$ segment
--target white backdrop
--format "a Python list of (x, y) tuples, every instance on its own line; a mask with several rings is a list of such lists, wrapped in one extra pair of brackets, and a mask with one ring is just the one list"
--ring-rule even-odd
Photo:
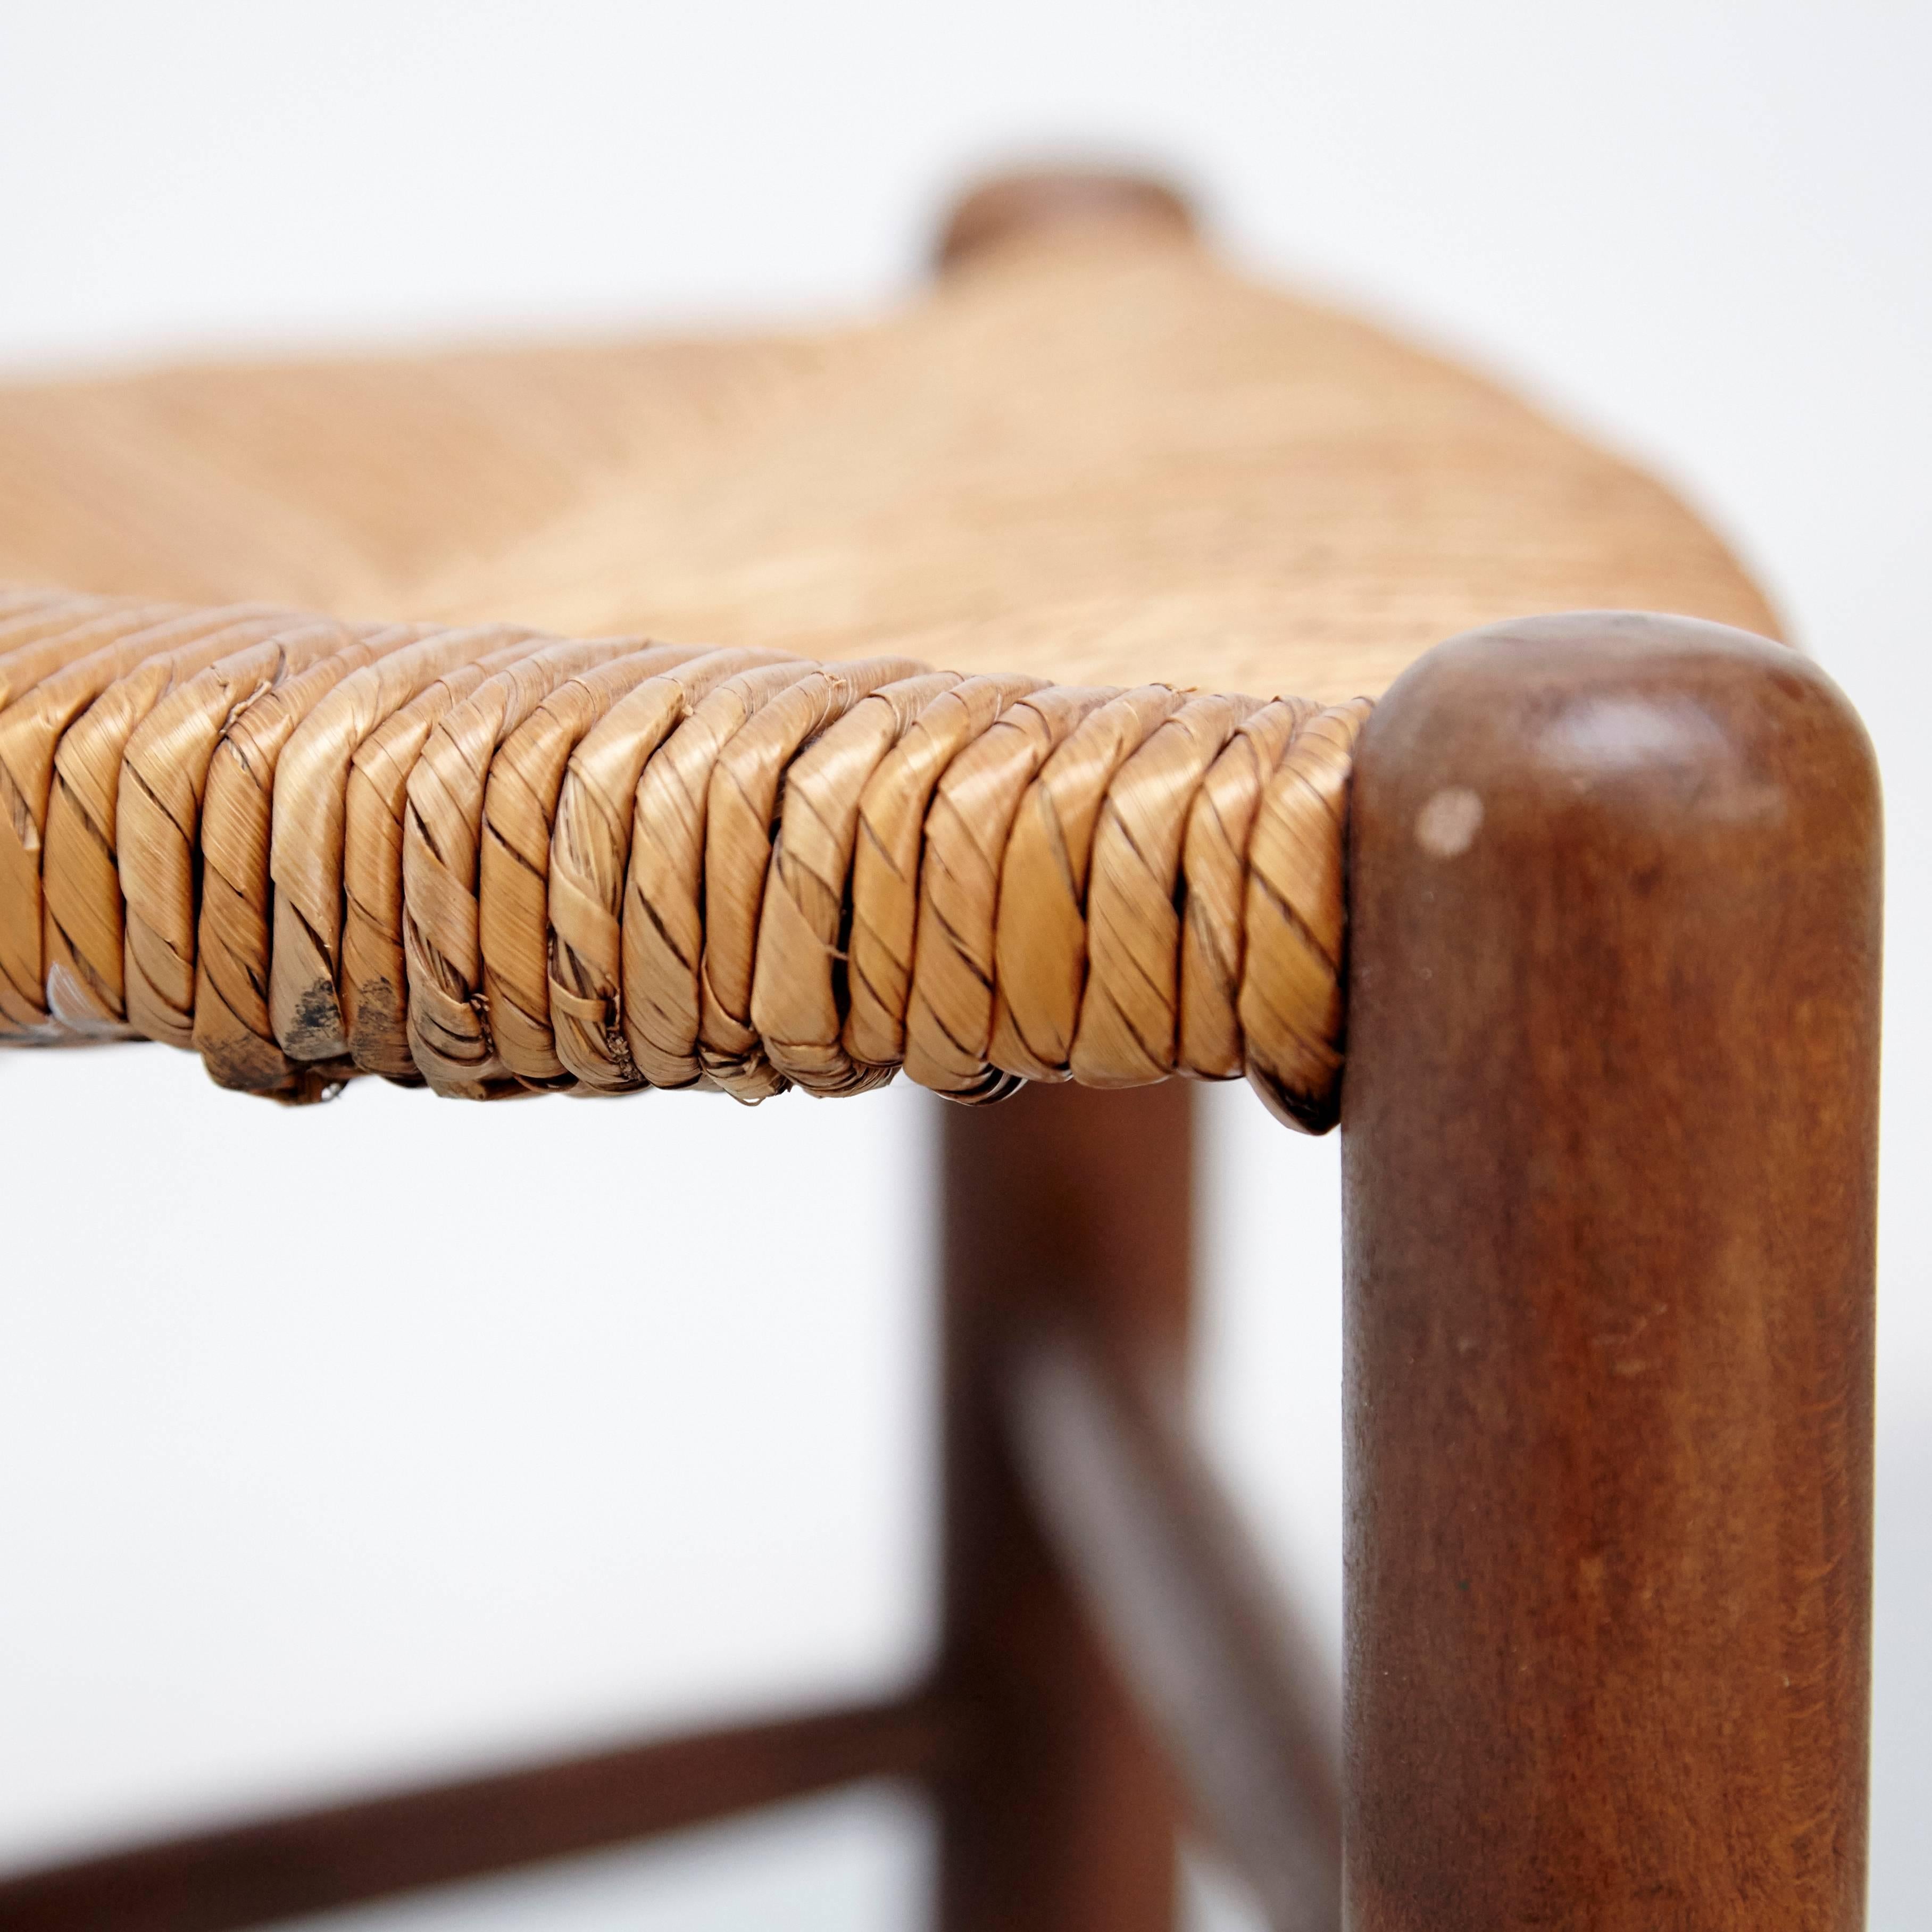
[[(864, 310), (908, 286), (950, 184), (1014, 152), (1145, 155), (1192, 180), (1228, 244), (1258, 270), (1336, 292), (1508, 374), (1556, 410), (1660, 466), (1725, 528), (1870, 722), (1888, 778), (1890, 850), (1874, 1924), (1904, 1932), (1932, 1886), (1932, 1564), (1931, 1039), (1918, 999), (1932, 956), (1927, 521), (1932, 510), (1932, 14), (1909, 4), (124, 4), (0, 3), (0, 370), (52, 372), (189, 353)], [(466, 1110), (383, 1089), (295, 1115), (218, 1096), (190, 1063), (152, 1050), (0, 1058), (0, 1173), (9, 1261), (0, 1318), (0, 1859), (387, 1774), (885, 1681), (922, 1654), (928, 1604), (926, 1188), (932, 1108), (909, 1092), (844, 1107), (670, 1101)], [(1284, 1228), (1334, 1226), (1335, 1150), (1283, 1136), (1238, 1092), (1210, 1105), (1202, 1416), (1273, 1550), (1296, 1570), (1331, 1650), (1340, 1633), (1336, 1270), (1287, 1279)], [(915, 1922), (922, 1828), (891, 1796), (860, 1794), (776, 1822), (376, 1916), (358, 1926), (886, 1927)], [(557, 1253), (544, 1228), (573, 1191), (623, 1205)], [(836, 1246), (813, 1204), (844, 1204)]]

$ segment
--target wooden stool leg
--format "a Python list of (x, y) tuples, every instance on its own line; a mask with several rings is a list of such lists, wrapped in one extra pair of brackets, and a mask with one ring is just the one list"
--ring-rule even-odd
[(1138, 1358), (1178, 1354), (1184, 1344), (1189, 1300), (1190, 1091), (1174, 1083), (1117, 1094), (1037, 1086), (994, 1108), (948, 1109), (944, 1136), (945, 1626), (941, 1680), (962, 1712), (970, 1742), (958, 1770), (940, 1790), (942, 1932), (1167, 1932), (1174, 1907), (1175, 1808), (1167, 1776), (1117, 1687), (1028, 1511), (1001, 1444), (1005, 1377), (1031, 1324), (1070, 1321), (1100, 1346)]
[(1515, 1928), (1850, 1931), (1863, 1922), (1868, 1702), (1880, 856), (1876, 780), (1863, 730), (1822, 673), (1789, 652), (1689, 620), (1598, 616), (1504, 626), (1444, 646), (1397, 682), (1364, 734), (1354, 794), (1351, 1034), (1343, 1112), (1347, 1223), (1347, 1896), (1354, 1932), (1502, 1932)]

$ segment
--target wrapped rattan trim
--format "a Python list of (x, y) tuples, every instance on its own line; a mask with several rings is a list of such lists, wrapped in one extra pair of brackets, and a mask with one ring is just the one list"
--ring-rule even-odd
[(83, 726), (69, 770), (85, 794), (92, 770), (80, 746), (86, 736), (84, 721), (94, 702), (123, 678), (134, 674), (145, 688), (164, 674), (173, 651), (194, 640), (224, 629), (238, 614), (229, 610), (182, 613), (178, 607), (135, 606), (103, 613), (61, 640), (61, 662), (0, 712), (0, 1024), (26, 1038), (46, 1037), (58, 1028), (50, 1007), (45, 896), (46, 835), (56, 782), (56, 768), (68, 735), (78, 722)]
[(1190, 806), (1213, 763), (1252, 706), (1250, 700), (1223, 695), (1192, 698), (1159, 727), (1122, 766), (1104, 802), (1094, 839), (1087, 901), (1088, 978), (1069, 1064), (1072, 1077), (1084, 1084), (1112, 1087), (1152, 1084), (1174, 1072), (1180, 1022), (1181, 914), (1177, 902), (1184, 837)]
[(358, 1070), (415, 1084), (420, 1078), (410, 1054), (406, 1022), (408, 992), (404, 874), (407, 788), (433, 734), (449, 714), (496, 678), (526, 664), (550, 646), (548, 640), (511, 631), (486, 655), (444, 672), (368, 734), (350, 760), (344, 790), (340, 952), (336, 978), (343, 1032), (350, 1058)]
[[(92, 628), (104, 619), (125, 624), (133, 606), (114, 600), (53, 595), (21, 598), (8, 604), (0, 620), (0, 712), (58, 668), (98, 646), (100, 639)], [(155, 620), (152, 615), (134, 619), (135, 627)]]
[(958, 1099), (990, 1099), (1012, 1090), (1017, 1078), (993, 1067), (988, 1058), (993, 1026), (996, 977), (994, 936), (1003, 862), (1009, 833), (1022, 794), (1037, 771), (1088, 715), (1118, 694), (1108, 690), (1056, 686), (1031, 693), (1016, 704), (950, 764), (937, 787), (926, 820), (910, 992), (906, 1010), (905, 1070), (921, 1084)]
[(130, 1028), (149, 1039), (184, 1048), (191, 1046), (196, 979), (196, 879), (201, 811), (210, 766), (218, 746), (248, 710), (289, 680), (338, 656), (354, 640), (347, 628), (332, 621), (279, 622), (263, 640), (218, 661), (173, 688), (130, 736), (121, 764), (115, 851), (122, 905), (124, 1018)]
[(764, 896), (753, 970), (751, 1019), (769, 1064), (782, 1077), (824, 1097), (856, 1093), (890, 1077), (892, 1069), (862, 1066), (846, 1051), (842, 1036), (850, 999), (848, 958), (854, 895), (851, 890), (862, 795), (872, 778), (928, 706), (962, 684), (956, 674), (931, 673), (889, 683), (862, 699), (788, 767)]
[(437, 632), (354, 672), (319, 704), (294, 733), (280, 758), (274, 782), (270, 864), (273, 891), (269, 1005), (275, 1039), (291, 1059), (310, 1063), (346, 1059), (349, 1048), (338, 986), (343, 926), (349, 914), (344, 896), (350, 770), (364, 741), (445, 675), (506, 648), (516, 650), (527, 633), (494, 626)]
[(1042, 687), (1035, 678), (984, 676), (968, 679), (932, 700), (868, 780), (860, 798), (854, 866), (848, 968), (849, 1006), (842, 1044), (854, 1064), (888, 1075), (904, 1058), (906, 1016), (910, 992), (926, 816), (935, 788), (956, 757), (992, 727), (1009, 704)]
[(1182, 1070), (1197, 1077), (1220, 1080), (1238, 1077), (1245, 1068), (1238, 1004), (1244, 960), (1247, 848), (1262, 790), (1298, 729), (1316, 710), (1306, 700), (1288, 698), (1264, 704), (1243, 721), (1208, 772), (1189, 808), (1181, 860), (1186, 887), (1181, 938), (1179, 1057)]
[(118, 804), (125, 754), (136, 730), (153, 710), (185, 680), (260, 642), (286, 620), (224, 612), (214, 629), (189, 618), (170, 628), (180, 638), (173, 648), (148, 656), (118, 676), (60, 735), (42, 837), (43, 970), (46, 1002), (54, 1019), (65, 1030), (110, 1037), (125, 1035), (122, 905), (117, 849)]
[(1021, 800), (1005, 849), (999, 884), (1000, 902), (1016, 909), (1016, 915), (998, 923), (994, 937), (992, 1031), (986, 1058), (1008, 1073), (1041, 1081), (1066, 1080), (1086, 978), (1088, 943), (1086, 898), (1094, 834), (1110, 787), (1124, 765), (1182, 703), (1180, 694), (1166, 686), (1146, 686), (1124, 693), (1092, 712), (1048, 759)]
[(1252, 1086), (1288, 1124), (1314, 1129), (1329, 1124), (1342, 1066), (1346, 801), (1354, 746), (1372, 706), (1367, 699), (1322, 710), (1295, 734), (1282, 762), (1264, 786), (1248, 848), (1244, 964), (1238, 1009), (1246, 1048), (1244, 1067)]
[(1248, 1078), (1282, 1119), (1316, 1129), (1331, 1122), (1341, 1067), (1346, 787), (1366, 700), (1329, 708), (1144, 686), (1124, 692), (932, 671), (902, 658), (821, 664), (772, 651), (556, 640), (508, 627), (384, 629), (238, 609), (207, 612), (0, 593), (0, 1028), (16, 1040), (137, 1033), (198, 1050), (221, 1083), (302, 1100), (368, 1071), (475, 1098), (549, 1089), (713, 1086), (754, 1102), (795, 1083), (822, 1095), (862, 1091), (898, 1070), (956, 1100), (994, 1100), (1026, 1078), (1119, 1087), (1180, 1075)]
[(572, 755), (560, 792), (550, 850), (548, 998), (556, 1054), (567, 1070), (591, 1091), (633, 1091), (648, 1083), (635, 1063), (624, 997), (625, 938), (622, 926), (638, 794), (652, 757), (716, 695), (721, 716), (743, 718), (770, 690), (803, 675), (812, 667), (775, 652), (752, 650), (712, 652), (647, 680), (612, 708)]
[(622, 908), (621, 1022), (636, 1078), (655, 1087), (676, 1088), (698, 1084), (704, 1076), (698, 1050), (702, 1018), (700, 983), (705, 938), (704, 859), (712, 781), (737, 739), (776, 700), (802, 689), (811, 709), (830, 700), (826, 670), (801, 662), (772, 666), (730, 678), (706, 697), (645, 764), (635, 790), (634, 826)]
[[(614, 663), (637, 662), (643, 655), (641, 638), (551, 644), (485, 681), (436, 724), (410, 776), (403, 828), (403, 927), (407, 989), (407, 1051), (416, 1069), (441, 1094), (477, 1099), (521, 1088), (496, 1052), (483, 988), (479, 865), (485, 794), (492, 762), (500, 746), (565, 682)], [(669, 648), (652, 654), (664, 668), (692, 655)]]
[(826, 667), (784, 689), (721, 748), (708, 783), (701, 904), (702, 948), (698, 992), (698, 1060), (707, 1078), (742, 1101), (754, 1102), (782, 1090), (789, 1082), (768, 1058), (751, 1013), (757, 950), (777, 823), (778, 793), (800, 748), (841, 721), (854, 705), (880, 689), (919, 678), (925, 668), (908, 659), (885, 658)]
[(549, 1000), (550, 879), (553, 829), (567, 766), (580, 742), (618, 702), (649, 679), (700, 655), (680, 646), (653, 646), (572, 678), (558, 687), (500, 747), (489, 767), (484, 791), (478, 870), (478, 943), (483, 968), (483, 999), (497, 1054), (508, 1073), (532, 1090), (568, 1089), (576, 1082), (556, 1054)]
[(342, 651), (278, 686), (230, 724), (212, 756), (201, 815), (202, 898), (197, 916), (195, 1007), (192, 1039), (212, 1078), (224, 1086), (286, 1097), (305, 1097), (332, 1083), (286, 1055), (274, 1036), (269, 1006), (272, 928), (272, 884), (270, 873), (274, 786), (282, 753), (296, 730), (318, 706), (352, 674), (418, 642), (423, 633), (414, 626), (395, 626), (362, 634)]

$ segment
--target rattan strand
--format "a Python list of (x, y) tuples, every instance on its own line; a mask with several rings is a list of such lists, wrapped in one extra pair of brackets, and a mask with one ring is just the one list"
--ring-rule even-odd
[[(68, 734), (120, 680), (130, 677), (136, 688), (151, 688), (158, 668), (165, 670), (175, 650), (228, 626), (236, 614), (227, 610), (182, 614), (178, 607), (136, 605), (105, 613), (53, 641), (58, 662), (0, 711), (0, 1016), (9, 1029), (32, 1039), (59, 1028), (50, 1008), (44, 880), (45, 836), (56, 788), (57, 759)], [(84, 757), (68, 770), (85, 784)]]
[(532, 1091), (572, 1087), (574, 1078), (557, 1056), (549, 1004), (550, 880), (552, 832), (567, 768), (578, 745), (614, 706), (647, 680), (698, 655), (676, 647), (655, 646), (566, 682), (504, 743), (490, 764), (485, 782), (478, 872), (478, 942), (483, 967), (483, 1003), (497, 1052), (510, 1076)]
[(1370, 706), (955, 675), (894, 656), (826, 664), (771, 650), (560, 640), (513, 627), (378, 627), (239, 607), (206, 611), (9, 590), (0, 606), (0, 1025), (18, 1042), (139, 1035), (197, 1051), (221, 1084), (304, 1100), (368, 1072), (466, 1097), (708, 1086), (754, 1102), (794, 1084), (822, 1096), (863, 1091), (898, 1072), (958, 1100), (996, 1100), (1028, 1078), (1107, 1087), (1246, 1075), (1281, 1118), (1315, 1130), (1331, 1122), (1342, 1060), (1345, 810), (1352, 746)]
[(340, 958), (336, 973), (343, 1042), (358, 1070), (412, 1082), (417, 1076), (406, 1042), (404, 848), (407, 786), (432, 734), (451, 712), (490, 682), (541, 655), (551, 640), (514, 631), (498, 635), (496, 648), (431, 680), (364, 738), (350, 759), (343, 794)]
[(224, 1085), (290, 1098), (314, 1097), (335, 1084), (333, 1076), (290, 1058), (275, 1038), (269, 1010), (273, 899), (270, 869), (274, 787), (281, 753), (296, 731), (321, 702), (353, 674), (416, 644), (423, 633), (413, 626), (368, 630), (344, 650), (266, 694), (230, 721), (212, 758), (201, 820), (202, 896), (196, 917), (196, 1000), (191, 1039), (213, 1078)]
[[(531, 634), (517, 627), (485, 626), (436, 632), (354, 674), (320, 704), (292, 737), (279, 764), (274, 784), (270, 861), (273, 904), (269, 1006), (277, 1040), (294, 1060), (352, 1063), (342, 993), (353, 981), (342, 972), (344, 932), (375, 926), (380, 948), (386, 874), (400, 880), (400, 795), (422, 742), (442, 712), (479, 680), (449, 676), (478, 668), (484, 676), (528, 652)], [(356, 830), (364, 840), (352, 857), (349, 850), (352, 796), (360, 794)], [(350, 892), (358, 884), (367, 889), (367, 904), (358, 906)]]
[(113, 872), (123, 903), (124, 1017), (133, 1031), (184, 1048), (192, 1045), (196, 961), (195, 921), (199, 821), (212, 761), (229, 725), (262, 696), (339, 658), (356, 640), (347, 628), (329, 620), (278, 626), (261, 641), (185, 680), (160, 702), (130, 737), (121, 765)]
[(482, 1098), (515, 1083), (496, 1055), (483, 998), (480, 929), (480, 846), (486, 784), (495, 753), (561, 686), (580, 674), (637, 658), (644, 640), (633, 638), (550, 644), (483, 681), (473, 694), (452, 708), (430, 732), (409, 776), (402, 830), (402, 874), (398, 908), (404, 946), (398, 991), (406, 990), (407, 1029), (403, 1050), (431, 1086), (452, 1096)]
[(284, 658), (293, 657), (295, 669), (329, 652), (334, 640), (310, 627), (306, 642), (296, 640), (286, 616), (244, 616), (152, 657), (112, 683), (60, 736), (45, 825), (43, 866), (44, 988), (51, 1013), (65, 1030), (126, 1037), (122, 868), (118, 856), (119, 808), (124, 797), (154, 808), (135, 814), (130, 852), (139, 852), (155, 816), (165, 816), (164, 796), (180, 787), (164, 776), (160, 793), (145, 788), (154, 761), (148, 740), (135, 740), (155, 717), (165, 734), (181, 716), (178, 699), (209, 675), (251, 696)]
[[(558, 1058), (588, 1090), (608, 1092), (634, 1091), (647, 1084), (633, 1056), (634, 1028), (625, 987), (626, 952), (640, 946), (638, 928), (624, 932), (634, 824), (644, 813), (668, 840), (675, 834), (640, 798), (648, 776), (657, 799), (680, 803), (674, 760), (716, 742), (716, 732), (749, 715), (765, 696), (811, 668), (800, 661), (755, 650), (710, 653), (648, 680), (608, 714), (571, 758), (560, 796), (550, 854), (548, 995)], [(648, 877), (634, 886), (641, 902), (652, 882)], [(663, 870), (664, 856), (653, 854), (653, 868)], [(660, 750), (667, 760), (652, 772)]]

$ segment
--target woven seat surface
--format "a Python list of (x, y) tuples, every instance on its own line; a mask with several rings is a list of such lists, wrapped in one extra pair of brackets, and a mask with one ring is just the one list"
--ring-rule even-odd
[(1232, 273), (1160, 206), (1127, 205), (980, 242), (904, 312), (874, 324), (798, 337), (631, 343), (164, 373), (0, 390), (0, 580), (19, 585), (0, 626), (0, 1030), (18, 1041), (140, 1034), (196, 1048), (226, 1084), (300, 1096), (365, 1071), (470, 1094), (708, 1084), (756, 1100), (788, 1084), (854, 1092), (900, 1068), (957, 1098), (991, 1098), (1028, 1077), (1110, 1084), (1246, 1072), (1290, 1118), (1322, 1124), (1340, 1066), (1342, 826), (1349, 751), (1370, 698), (1430, 644), (1484, 622), (1567, 608), (1651, 608), (1772, 632), (1765, 602), (1714, 536), (1662, 487), (1461, 370)]

